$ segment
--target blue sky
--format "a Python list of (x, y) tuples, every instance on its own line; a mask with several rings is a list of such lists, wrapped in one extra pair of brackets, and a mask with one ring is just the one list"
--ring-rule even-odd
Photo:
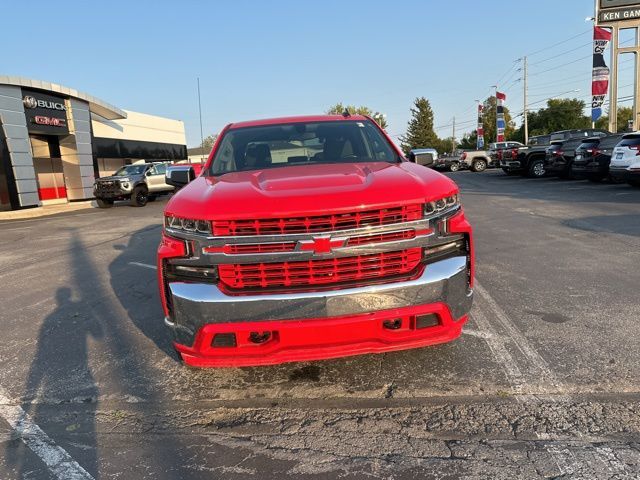
[(199, 143), (196, 78), (200, 76), (205, 134), (219, 131), (227, 122), (293, 114), (321, 113), (337, 101), (365, 105), (387, 114), (390, 134), (403, 134), (413, 99), (419, 95), (431, 99), (440, 136), (448, 135), (452, 116), (456, 115), (462, 131), (473, 129), (474, 99), (486, 98), (499, 78), (508, 94), (507, 105), (515, 113), (522, 110), (522, 89), (514, 60), (575, 36), (572, 40), (530, 56), (530, 100), (541, 107), (545, 98), (580, 88), (567, 96), (589, 97), (591, 59), (590, 34), (585, 17), (593, 16), (593, 0), (484, 1), (463, 0), (381, 1), (244, 1), (184, 1), (31, 2), (30, 14), (22, 1), (3, 6), (0, 42), (3, 46), (0, 74), (17, 75), (55, 82), (84, 91), (122, 108), (184, 120), (189, 147)]

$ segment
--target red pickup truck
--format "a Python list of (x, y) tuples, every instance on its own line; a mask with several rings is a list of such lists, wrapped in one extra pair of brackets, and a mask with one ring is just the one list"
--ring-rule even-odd
[(412, 348), (451, 341), (458, 337), (471, 309), (474, 265), (472, 231), (460, 205), (457, 185), (444, 175), (407, 160), (385, 133), (369, 116), (329, 115), (282, 118), (230, 124), (221, 132), (201, 175), (189, 183), (192, 175), (177, 171), (172, 182), (188, 184), (169, 200), (164, 213), (164, 228), (158, 252), (158, 276), (166, 325), (173, 331), (174, 345), (187, 364), (197, 366), (247, 366), (322, 359)]

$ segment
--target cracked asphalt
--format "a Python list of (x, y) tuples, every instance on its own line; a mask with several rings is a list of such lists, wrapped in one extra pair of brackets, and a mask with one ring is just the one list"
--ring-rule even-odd
[(0, 223), (0, 320), (4, 340), (0, 346), (0, 479), (64, 478), (43, 451), (65, 452), (89, 478), (194, 479), (214, 478), (391, 479), (631, 479), (640, 478), (640, 300), (640, 190), (631, 186), (505, 176), (499, 171), (450, 173), (460, 186), (465, 210), (476, 231), (478, 285), (472, 317), (459, 341), (416, 350), (327, 361), (256, 368), (202, 370), (185, 367), (176, 358), (163, 324), (154, 270), (143, 265), (154, 265), (164, 201), (155, 202), (140, 210), (121, 204), (112, 209), (75, 212), (44, 218)]

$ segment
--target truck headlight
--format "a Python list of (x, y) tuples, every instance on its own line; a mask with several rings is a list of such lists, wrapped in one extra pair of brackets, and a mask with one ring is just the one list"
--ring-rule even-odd
[(459, 197), (457, 194), (454, 194), (449, 196), (441, 198), (437, 200), (425, 203), (424, 210), (425, 216), (437, 215), (446, 211), (452, 210), (457, 208), (460, 206)]
[(211, 234), (212, 230), (211, 226), (211, 222), (205, 220), (201, 220), (182, 218), (169, 215), (165, 215), (165, 227), (177, 230), (181, 230), (187, 232)]

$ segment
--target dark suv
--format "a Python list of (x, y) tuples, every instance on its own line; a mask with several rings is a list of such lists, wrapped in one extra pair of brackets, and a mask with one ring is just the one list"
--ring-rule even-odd
[(623, 134), (616, 134), (604, 137), (590, 138), (584, 141), (576, 150), (575, 158), (571, 167), (572, 176), (575, 178), (585, 178), (593, 182), (600, 182), (609, 177), (609, 167), (613, 150), (617, 144), (621, 141)]
[(571, 177), (571, 167), (574, 161), (577, 149), (581, 144), (589, 142), (598, 143), (598, 137), (590, 137), (589, 139), (581, 138), (572, 138), (562, 141), (552, 141), (552, 143), (547, 149), (544, 164), (544, 168), (547, 175), (561, 177), (559, 178), (567, 179)]
[(610, 133), (606, 131), (597, 129), (575, 129), (555, 132), (549, 135), (533, 137), (527, 146), (519, 148), (517, 154), (512, 156), (512, 158), (503, 159), (500, 165), (505, 173), (509, 174), (518, 173), (526, 176), (539, 178), (545, 176), (546, 172), (544, 165), (548, 146), (554, 142), (561, 142), (571, 138), (586, 138), (594, 136), (604, 136)]

